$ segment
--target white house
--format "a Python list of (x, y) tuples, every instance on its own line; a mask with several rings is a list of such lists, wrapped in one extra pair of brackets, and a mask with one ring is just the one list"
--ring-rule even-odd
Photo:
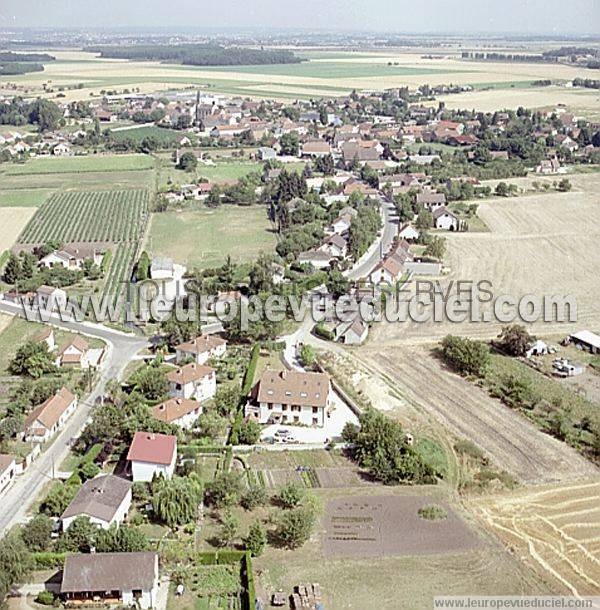
[(202, 335), (197, 337), (193, 340), (176, 346), (176, 359), (178, 363), (189, 358), (193, 359), (198, 364), (205, 364), (211, 358), (219, 358), (226, 354), (227, 341), (216, 335)]
[(262, 424), (278, 423), (287, 424), (299, 424), (310, 426), (322, 427), (328, 414), (332, 399), (332, 390), (329, 376), (324, 373), (265, 370), (253, 391), (253, 397), (246, 407), (246, 415), (255, 418)]
[(194, 362), (174, 370), (167, 375), (167, 379), (170, 385), (170, 395), (177, 398), (192, 399), (200, 401), (208, 400), (214, 396), (216, 392), (216, 372), (214, 368), (204, 365), (199, 365)]
[(81, 269), (85, 260), (90, 260), (97, 265), (101, 265), (104, 254), (104, 252), (93, 247), (89, 248), (70, 246), (68, 245), (52, 252), (40, 260), (39, 265), (45, 267), (50, 268), (54, 266), (61, 266), (68, 269)]
[(0, 494), (6, 490), (7, 490), (14, 480), (16, 476), (16, 460), (12, 455), (4, 454), (0, 454)]
[(24, 440), (27, 442), (46, 442), (56, 434), (59, 430), (63, 428), (67, 420), (74, 412), (77, 406), (77, 397), (70, 392), (66, 387), (62, 387), (55, 395), (49, 398), (43, 403), (35, 408), (28, 416), (25, 421), (24, 430)]
[(48, 346), (48, 351), (52, 352), (56, 349), (56, 345), (54, 331), (51, 327), (45, 327), (35, 338), (36, 342), (40, 343), (44, 343)]
[(395, 284), (401, 277), (403, 273), (403, 266), (397, 258), (393, 256), (388, 256), (378, 264), (369, 276), (371, 283), (376, 284), (384, 283), (391, 284)]
[(301, 252), (297, 257), (297, 262), (300, 264), (309, 264), (316, 269), (323, 269), (329, 267), (333, 258), (333, 256), (327, 252), (320, 250), (310, 250), (305, 252)]
[(347, 345), (360, 345), (367, 339), (369, 330), (368, 324), (362, 320), (358, 315), (355, 319), (349, 322), (342, 322), (334, 331), (337, 340)]
[(123, 522), (130, 508), (132, 500), (132, 486), (131, 482), (113, 475), (102, 475), (95, 478), (88, 480), (81, 486), (76, 495), (61, 516), (62, 527), (65, 532), (77, 517), (87, 517), (92, 523), (105, 530), (114, 524), (119, 525)]
[(459, 227), (459, 221), (457, 217), (451, 212), (444, 207), (436, 209), (433, 213), (433, 225), (435, 229), (439, 229), (453, 231), (457, 231)]
[(152, 408), (152, 414), (154, 418), (165, 423), (177, 425), (178, 427), (186, 429), (191, 429), (200, 415), (202, 414), (203, 409), (201, 404), (194, 400), (179, 398), (172, 398), (157, 405)]
[(64, 309), (67, 302), (67, 293), (62, 289), (50, 286), (42, 285), (37, 289), (36, 293), (35, 302), (40, 310), (53, 311), (56, 309)]
[(74, 335), (58, 352), (55, 361), (56, 366), (79, 366), (82, 368), (88, 368), (89, 364), (88, 359), (89, 345), (85, 339), (78, 335)]
[(420, 234), (418, 230), (414, 226), (409, 223), (406, 223), (400, 227), (398, 234), (399, 237), (408, 241), (412, 241), (418, 239)]
[(319, 249), (336, 258), (342, 259), (346, 257), (347, 253), (347, 240), (339, 234), (335, 234), (327, 238)]
[(97, 605), (98, 601), (103, 600), (107, 603), (117, 603), (126, 607), (134, 606), (144, 610), (157, 607), (158, 599), (159, 578), (158, 555), (152, 552), (137, 552), (135, 553), (99, 553), (68, 555), (64, 563), (60, 593), (66, 605)]
[(163, 476), (170, 480), (174, 473), (177, 454), (177, 441), (175, 436), (143, 432), (136, 432), (129, 449), (127, 459), (131, 464), (132, 477), (134, 482), (140, 481), (149, 482), (156, 476)]

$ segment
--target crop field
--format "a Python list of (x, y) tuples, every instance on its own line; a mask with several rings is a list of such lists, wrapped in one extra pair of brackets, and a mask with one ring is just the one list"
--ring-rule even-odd
[[(52, 51), (58, 60), (47, 65), (44, 72), (15, 76), (9, 79), (31, 92), (51, 97), (56, 96), (58, 87), (68, 87), (62, 93), (64, 101), (99, 97), (102, 89), (122, 89), (134, 87), (143, 93), (195, 86), (217, 93), (291, 99), (348, 94), (354, 89), (378, 90), (392, 87), (449, 84), (472, 85), (476, 91), (442, 97), (449, 107), (459, 106), (484, 110), (493, 102), (495, 110), (502, 105), (509, 107), (519, 104), (538, 107), (563, 102), (581, 109), (585, 114), (593, 113), (598, 104), (598, 93), (588, 90), (577, 91), (560, 87), (537, 88), (528, 86), (535, 80), (550, 79), (561, 83), (586, 74), (585, 69), (562, 65), (468, 61), (460, 58), (460, 49), (449, 47), (441, 55), (439, 49), (402, 49), (360, 53), (319, 51), (300, 52), (307, 61), (300, 64), (256, 66), (204, 67), (169, 65), (154, 62), (118, 61), (101, 59), (90, 53), (67, 51)], [(46, 92), (42, 84), (50, 82), (54, 92)], [(518, 86), (519, 96), (513, 94)], [(432, 58), (424, 57), (431, 52)]]
[[(550, 590), (495, 541), (451, 499), (444, 498), (439, 488), (413, 489), (375, 486), (350, 489), (313, 489), (323, 507), (323, 515), (310, 542), (292, 552), (271, 547), (260, 557), (252, 560), (262, 586), (269, 591), (287, 590), (300, 583), (321, 583), (325, 607), (338, 609), (355, 608), (375, 608), (383, 610), (431, 610), (435, 595), (468, 595), (476, 591), (482, 595), (514, 595), (549, 594)], [(380, 505), (385, 509), (376, 513), (379, 524), (388, 520), (394, 540), (404, 547), (404, 552), (386, 546), (386, 553), (376, 556), (358, 553), (335, 556), (327, 551), (328, 537), (332, 534), (330, 506), (342, 506), (347, 513), (355, 504)], [(409, 524), (415, 525), (411, 507), (417, 508), (424, 499), (447, 507), (454, 514), (448, 520), (436, 523), (419, 521), (414, 532), (408, 532)], [(443, 545), (440, 553), (428, 553), (412, 546), (419, 532), (439, 529), (432, 539), (439, 534)], [(390, 531), (387, 527), (378, 536)], [(364, 517), (367, 511), (363, 510), (359, 514)]]
[(148, 194), (146, 190), (138, 189), (125, 190), (83, 191), (58, 193), (43, 205), (24, 229), (19, 241), (24, 244), (35, 244), (55, 239), (62, 243), (75, 242), (129, 242), (138, 240), (148, 212)]
[(32, 207), (0, 207), (0, 253), (12, 247), (15, 243), (20, 233), (36, 212), (36, 208)]
[(209, 268), (223, 263), (227, 256), (231, 256), (233, 261), (239, 263), (247, 262), (255, 259), (261, 251), (272, 252), (276, 243), (276, 237), (266, 213), (266, 209), (262, 206), (242, 207), (231, 205), (225, 205), (213, 210), (206, 208), (194, 210), (153, 214), (147, 247), (153, 255), (167, 256), (188, 267)]
[(51, 189), (10, 189), (8, 190), (0, 190), (0, 207), (37, 207), (43, 204), (53, 192)]
[(559, 486), (545, 486), (470, 501), (472, 509), (486, 527), (496, 535), (523, 561), (551, 584), (555, 594), (582, 596), (587, 595), (598, 595), (600, 588), (600, 498), (600, 482), (596, 479), (588, 481)]
[(33, 159), (23, 164), (15, 164), (8, 166), (7, 175), (53, 174), (62, 173), (107, 172), (136, 171), (154, 168), (154, 161), (150, 156), (138, 154), (127, 155), (113, 155), (70, 157), (50, 157)]

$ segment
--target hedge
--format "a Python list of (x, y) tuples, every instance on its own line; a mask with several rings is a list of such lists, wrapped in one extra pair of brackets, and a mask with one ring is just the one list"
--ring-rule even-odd
[(102, 451), (103, 447), (103, 443), (97, 443), (92, 446), (86, 453), (82, 458), (80, 462), (80, 466), (86, 463), (94, 462)]
[(257, 343), (253, 347), (249, 363), (245, 373), (242, 385), (240, 402), (236, 416), (230, 431), (228, 445), (239, 445), (239, 431), (243, 423), (244, 417), (244, 408), (247, 397), (252, 388), (260, 354), (261, 345)]
[(35, 569), (43, 570), (46, 569), (62, 568), (69, 553), (66, 552), (62, 553), (47, 551), (49, 552), (36, 552), (31, 554), (34, 564)]

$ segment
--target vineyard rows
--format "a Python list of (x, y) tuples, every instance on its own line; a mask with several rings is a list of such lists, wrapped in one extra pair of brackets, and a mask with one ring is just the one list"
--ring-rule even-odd
[(103, 297), (112, 296), (112, 303), (116, 303), (117, 300), (121, 295), (125, 286), (124, 283), (130, 279), (132, 269), (136, 252), (136, 244), (122, 244), (117, 247), (113, 254), (112, 262), (104, 284)]
[(145, 224), (148, 212), (148, 192), (144, 189), (129, 189), (125, 190), (84, 191), (57, 193), (44, 203), (26, 226), (18, 241), (23, 244), (43, 243), (52, 240), (63, 243), (78, 242), (137, 242)]

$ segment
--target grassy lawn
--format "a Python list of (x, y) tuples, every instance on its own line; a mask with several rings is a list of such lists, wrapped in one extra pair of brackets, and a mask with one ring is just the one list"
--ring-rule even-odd
[(11, 175), (50, 174), (56, 173), (99, 172), (130, 171), (150, 169), (154, 167), (154, 159), (150, 156), (139, 154), (129, 154), (125, 155), (113, 155), (70, 157), (59, 158), (51, 157), (33, 159), (24, 164), (16, 164), (9, 166), (7, 173)]
[(17, 189), (13, 190), (4, 190), (0, 191), (0, 207), (37, 207), (43, 204), (53, 191), (50, 189)]
[(261, 206), (251, 207), (223, 206), (214, 210), (206, 208), (195, 210), (154, 214), (152, 218), (148, 248), (152, 255), (167, 256), (188, 267), (209, 268), (223, 263), (228, 255), (237, 263), (252, 261), (261, 251), (272, 252), (276, 243), (276, 238), (266, 214), (265, 208)]
[(134, 127), (117, 131), (112, 131), (112, 136), (115, 140), (120, 141), (127, 139), (139, 142), (148, 137), (152, 137), (159, 141), (163, 145), (171, 145), (176, 143), (185, 137), (190, 137), (189, 133), (156, 126), (145, 126), (143, 127)]

